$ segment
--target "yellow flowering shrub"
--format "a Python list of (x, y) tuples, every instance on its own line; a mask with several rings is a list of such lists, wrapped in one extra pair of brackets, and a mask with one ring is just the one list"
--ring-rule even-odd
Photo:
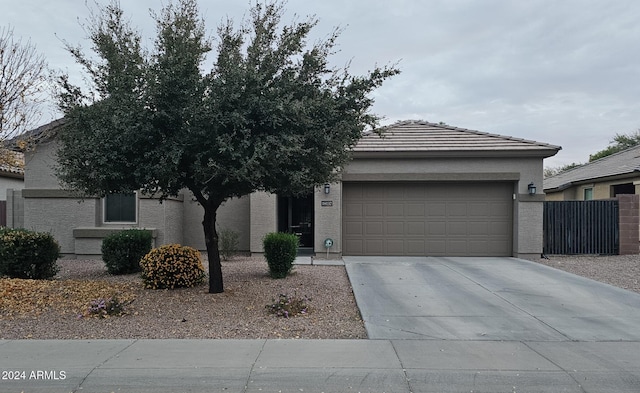
[(153, 289), (171, 289), (185, 287), (192, 287), (203, 283), (205, 278), (205, 272), (199, 252), (193, 248), (176, 244), (169, 244), (153, 249), (139, 262), (142, 269), (142, 277), (146, 288)]

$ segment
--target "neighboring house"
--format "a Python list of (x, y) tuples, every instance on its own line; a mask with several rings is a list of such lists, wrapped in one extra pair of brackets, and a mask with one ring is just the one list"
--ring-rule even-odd
[[(6, 226), (8, 221), (6, 211), (7, 197), (7, 190), (21, 190), (24, 186), (24, 172), (23, 167), (24, 157), (21, 153), (7, 152), (10, 154), (15, 155), (15, 161), (16, 165), (0, 165), (0, 226)], [(12, 220), (8, 220), (11, 224)], [(8, 154), (5, 152), (1, 154)]]
[[(541, 191), (544, 158), (555, 155), (560, 147), (541, 143), (420, 121), (405, 121), (383, 128), (383, 137), (373, 134), (365, 135), (354, 148), (353, 160), (345, 166), (339, 182), (318, 187), (305, 197), (291, 197), (260, 192), (226, 202), (218, 212), (219, 228), (236, 231), (240, 236), (240, 250), (258, 254), (262, 252), (262, 237), (270, 231), (288, 231), (300, 235), (301, 251), (321, 256), (339, 257), (343, 255), (488, 256), (539, 256), (542, 250), (542, 217), (544, 196)], [(159, 204), (157, 200), (141, 194), (81, 200), (61, 188), (51, 169), (55, 162), (55, 133), (60, 124), (54, 122), (32, 132), (40, 140), (35, 149), (27, 152), (24, 197), (24, 227), (42, 231), (50, 231), (60, 243), (63, 253), (77, 257), (98, 255), (103, 236), (123, 228), (138, 227), (153, 230), (156, 245), (177, 242), (203, 250), (202, 209), (188, 192)], [(538, 192), (530, 194), (527, 187), (532, 183), (538, 187)]]
[(630, 148), (548, 178), (544, 180), (544, 190), (547, 201), (578, 200), (607, 199), (622, 194), (640, 194), (640, 145)]
[[(24, 168), (20, 165), (0, 165), (0, 201), (6, 201), (7, 191), (9, 189), (13, 189), (18, 190), (24, 188)], [(11, 153), (17, 155), (18, 162), (24, 162), (24, 156), (20, 153)]]

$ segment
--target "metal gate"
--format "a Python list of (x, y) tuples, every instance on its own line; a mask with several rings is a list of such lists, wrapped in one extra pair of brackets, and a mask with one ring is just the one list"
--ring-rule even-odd
[(544, 244), (543, 253), (548, 254), (595, 254), (616, 255), (619, 251), (619, 206), (617, 200), (597, 200), (595, 201), (550, 201), (544, 202)]

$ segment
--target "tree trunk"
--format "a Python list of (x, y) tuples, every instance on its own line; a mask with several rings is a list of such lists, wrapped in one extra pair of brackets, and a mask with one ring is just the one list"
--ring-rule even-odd
[(209, 274), (209, 293), (220, 293), (224, 292), (221, 264), (216, 226), (217, 209), (221, 204), (209, 203), (203, 205), (205, 210), (203, 224), (205, 238), (205, 242), (208, 256)]

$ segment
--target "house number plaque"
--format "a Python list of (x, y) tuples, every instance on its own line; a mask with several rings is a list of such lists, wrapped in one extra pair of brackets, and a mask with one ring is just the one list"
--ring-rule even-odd
[(321, 201), (321, 206), (325, 207), (326, 206), (331, 207), (329, 206), (333, 206), (333, 201)]

